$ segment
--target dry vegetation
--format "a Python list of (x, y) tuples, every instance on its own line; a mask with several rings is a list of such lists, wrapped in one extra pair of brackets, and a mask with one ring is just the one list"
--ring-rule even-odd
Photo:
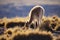
[[(49, 31), (49, 29), (45, 27), (48, 27), (51, 28), (52, 30), (57, 31), (59, 32), (60, 31), (60, 18), (58, 16), (46, 17), (45, 16), (42, 18), (42, 23), (40, 28), (35, 29), (31, 27), (30, 29), (29, 27), (27, 28), (25, 24), (30, 19), (27, 17), (26, 18), (20, 18), (20, 17), (10, 18), (9, 20), (8, 18), (5, 17), (5, 18), (0, 19), (0, 31), (1, 33), (0, 33), (0, 40), (60, 40), (60, 34), (54, 34), (54, 33), (52, 33), (51, 31)], [(20, 23), (23, 23), (20, 25)], [(5, 28), (2, 30), (2, 28)], [(22, 28), (21, 26), (23, 26)], [(10, 25), (9, 25), (10, 22)], [(14, 28), (13, 25), (14, 25)], [(22, 25), (22, 24), (24, 24)], [(2, 32), (2, 31), (4, 31)], [(11, 23), (12, 23), (12, 24)]]

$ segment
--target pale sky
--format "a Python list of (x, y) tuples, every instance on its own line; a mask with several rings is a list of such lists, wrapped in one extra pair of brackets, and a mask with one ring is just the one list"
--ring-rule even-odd
[(55, 5), (55, 4), (60, 5), (60, 0), (0, 0), (0, 5), (3, 4), (14, 3), (15, 6), (19, 6), (18, 5), (20, 6), (25, 5), (35, 5), (44, 4)]

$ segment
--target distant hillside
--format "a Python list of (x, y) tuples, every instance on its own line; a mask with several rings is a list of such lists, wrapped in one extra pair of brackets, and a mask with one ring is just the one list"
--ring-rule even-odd
[[(24, 17), (28, 15), (29, 13), (29, 12), (33, 6), (14, 6), (14, 4), (8, 4), (4, 5), (0, 5), (0, 18), (7, 17), (9, 18), (19, 16), (20, 17)], [(42, 5), (45, 9), (46, 13), (45, 11), (45, 16), (56, 14), (59, 16), (60, 16), (60, 5)]]

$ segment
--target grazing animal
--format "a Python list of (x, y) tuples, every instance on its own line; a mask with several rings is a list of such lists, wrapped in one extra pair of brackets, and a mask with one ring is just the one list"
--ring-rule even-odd
[(30, 26), (32, 22), (34, 24), (34, 28), (36, 28), (36, 27), (41, 25), (41, 20), (43, 16), (44, 12), (44, 8), (41, 6), (36, 6), (32, 8), (29, 14), (29, 18), (30, 18), (28, 22), (27, 21), (28, 26)]

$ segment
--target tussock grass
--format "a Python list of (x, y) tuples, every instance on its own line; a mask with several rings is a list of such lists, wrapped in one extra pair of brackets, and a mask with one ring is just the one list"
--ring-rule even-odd
[[(8, 29), (6, 25), (11, 22), (15, 23), (13, 22), (17, 23), (21, 22), (26, 23), (28, 20), (29, 22), (29, 17), (21, 18), (22, 17), (9, 18), (5, 18), (7, 17), (0, 19), (0, 24), (3, 26), (0, 27), (4, 27), (5, 31), (4, 31), (3, 35), (0, 35), (0, 40), (45, 40), (43, 39), (48, 40), (60, 40), (56, 38), (58, 37), (54, 37), (52, 33), (50, 33), (52, 32), (48, 30), (51, 30), (47, 28), (51, 28), (51, 29), (56, 31), (60, 31), (59, 27), (60, 29), (60, 18), (58, 16), (46, 17), (44, 16), (42, 19), (42, 24), (40, 28), (34, 29), (28, 27), (28, 29), (25, 24), (23, 27), (19, 26), (18, 27), (18, 23), (15, 27), (14, 25), (14, 28), (10, 27)], [(3, 24), (4, 25), (2, 25), (2, 24)], [(59, 35), (59, 37), (60, 37), (60, 36)]]

